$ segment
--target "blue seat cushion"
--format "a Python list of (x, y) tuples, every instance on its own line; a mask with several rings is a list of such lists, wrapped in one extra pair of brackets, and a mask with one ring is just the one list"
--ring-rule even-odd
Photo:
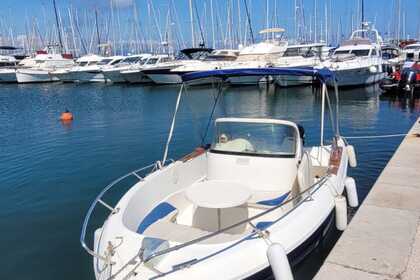
[(257, 229), (262, 230), (266, 229), (269, 226), (273, 224), (273, 222), (268, 222), (262, 221), (264, 222), (258, 222), (255, 226)]
[(137, 232), (138, 233), (143, 234), (148, 227), (157, 221), (165, 217), (172, 212), (176, 210), (176, 208), (170, 204), (166, 202), (163, 202), (159, 204), (148, 214), (146, 216), (143, 220), (138, 227)]
[(269, 206), (276, 206), (281, 204), (288, 196), (290, 192), (288, 192), (276, 198), (268, 200), (260, 201), (256, 203), (259, 204)]

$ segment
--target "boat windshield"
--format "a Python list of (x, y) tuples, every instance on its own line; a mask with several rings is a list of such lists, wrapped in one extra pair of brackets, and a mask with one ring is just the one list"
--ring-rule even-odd
[(158, 60), (158, 58), (150, 58), (145, 64), (149, 65), (154, 64), (156, 64)]
[(217, 153), (246, 155), (257, 156), (284, 157), (294, 157), (296, 150), (297, 135), (296, 130), (293, 126), (283, 124), (271, 123), (239, 122), (217, 122), (215, 139), (211, 147), (211, 151)]

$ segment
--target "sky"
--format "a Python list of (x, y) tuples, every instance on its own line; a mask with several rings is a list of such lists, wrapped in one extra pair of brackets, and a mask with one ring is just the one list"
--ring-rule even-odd
[[(188, 4), (188, 0), (56, 0), (62, 17), (66, 18), (68, 6), (78, 11), (79, 15), (91, 16), (90, 22), (81, 21), (81, 25), (91, 25), (83, 28), (91, 28), (95, 8), (98, 12), (102, 32), (108, 26), (112, 3), (114, 15), (118, 13), (119, 21), (119, 33), (126, 32), (127, 37), (133, 21), (133, 4), (137, 7), (140, 21), (147, 33), (151, 34), (156, 37), (158, 33), (164, 34), (167, 27), (167, 12), (171, 2), (173, 4), (172, 13), (178, 17), (178, 22), (171, 24), (177, 26), (183, 40), (188, 43), (192, 41)], [(250, 7), (251, 21), (255, 33), (266, 26), (266, 6), (268, 1), (269, 11), (269, 23), (270, 27), (274, 25), (284, 27), (289, 38), (295, 37), (296, 33), (294, 1), (303, 3), (303, 10), (297, 10), (305, 15), (305, 22), (300, 21), (299, 26), (305, 26), (307, 34), (311, 29), (314, 37), (314, 25), (325, 28), (325, 8), (327, 8), (328, 20), (329, 40), (333, 35), (337, 41), (348, 35), (351, 29), (351, 23), (355, 24), (357, 20), (357, 7), (361, 0), (247, 0)], [(10, 35), (11, 29), (16, 34), (24, 34), (28, 25), (36, 20), (39, 25), (40, 33), (45, 33), (54, 23), (52, 0), (1, 0), (0, 19), (0, 36)], [(198, 14), (207, 39), (211, 37), (210, 18), (210, 2), (213, 1), (214, 9), (218, 15), (221, 28), (215, 32), (227, 32), (228, 5), (229, 1), (232, 6), (232, 24), (234, 31), (241, 34), (235, 36), (242, 36), (246, 33), (244, 0), (192, 0), (197, 7), (195, 30), (196, 42), (199, 35)], [(397, 24), (396, 14), (393, 8), (398, 0), (365, 0), (365, 17), (367, 21), (374, 22), (384, 37), (390, 32), (394, 32)], [(401, 4), (401, 32), (405, 31), (406, 37), (418, 37), (420, 4), (420, 0), (400, 0)], [(153, 6), (153, 19), (148, 18), (148, 4)], [(314, 3), (317, 3), (317, 11), (318, 15), (315, 19)], [(241, 15), (241, 25), (239, 22), (238, 15), (239, 11)], [(324, 36), (318, 30), (318, 38)], [(276, 16), (273, 11), (277, 11)]]

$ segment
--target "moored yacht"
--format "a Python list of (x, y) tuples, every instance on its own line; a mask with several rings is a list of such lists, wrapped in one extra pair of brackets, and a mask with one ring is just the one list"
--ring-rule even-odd
[(69, 69), (69, 73), (76, 82), (84, 83), (85, 82), (103, 82), (101, 83), (107, 82), (102, 70), (108, 69), (117, 64), (125, 58), (122, 56), (112, 56), (110, 57), (102, 57), (98, 62), (75, 68)]
[(205, 59), (213, 50), (208, 48), (201, 47), (199, 48), (190, 48), (181, 50), (178, 56), (175, 60), (166, 62), (162, 62), (141, 71), (144, 74), (156, 84), (178, 84), (182, 83), (181, 76), (177, 73), (172, 70), (182, 66), (193, 65), (197, 62)]
[(0, 83), (9, 83), (16, 82), (16, 74), (15, 69), (17, 65), (17, 61), (15, 57), (14, 56), (6, 55), (0, 55)]
[(23, 67), (18, 68), (16, 71), (16, 78), (18, 83), (50, 82), (55, 81), (59, 79), (51, 75), (51, 72), (61, 69), (70, 67), (75, 64), (72, 56), (68, 54), (62, 54), (57, 46), (48, 46), (47, 48), (41, 51), (37, 51), (36, 55), (32, 57), (24, 59), (20, 63)]
[(106, 69), (102, 69), (102, 73), (103, 73), (106, 80), (111, 82), (114, 83), (122, 83), (126, 82), (121, 73), (122, 71), (129, 70), (134, 66), (136, 66), (143, 65), (147, 60), (149, 58), (153, 55), (150, 54), (141, 54), (137, 55), (132, 55), (125, 58), (118, 63), (113, 66)]
[(159, 55), (154, 55), (148, 58), (147, 59), (144, 63), (140, 64), (132, 65), (129, 69), (121, 71), (120, 70), (121, 75), (124, 79), (125, 80), (130, 83), (150, 83), (154, 82), (142, 71), (153, 67), (161, 63), (171, 62), (175, 58), (171, 56), (166, 54), (157, 54)]
[[(93, 256), (93, 267), (96, 279), (184, 279), (244, 279), (258, 274), (271, 267), (276, 279), (292, 279), (291, 267), (307, 256), (316, 246), (333, 224), (334, 212), (337, 229), (344, 230), (347, 224), (347, 203), (343, 193), (345, 187), (350, 206), (358, 206), (357, 193), (354, 180), (346, 175), (349, 164), (355, 166), (356, 161), (353, 148), (340, 136), (338, 120), (332, 122), (334, 134), (331, 144), (324, 143), (325, 107), (338, 114), (327, 101), (328, 90), (325, 83), (334, 78), (329, 70), (274, 68), (249, 68), (245, 70), (216, 70), (183, 75), (184, 86), (195, 79), (212, 78), (223, 81), (232, 76), (307, 75), (319, 80), (322, 85), (322, 106), (319, 145), (305, 147), (304, 142), (304, 129), (293, 121), (268, 118), (252, 118), (230, 117), (217, 118), (213, 123), (214, 131), (212, 144), (202, 146), (177, 161), (168, 160), (169, 149), (174, 131), (178, 109), (183, 95), (187, 94), (183, 85), (180, 89), (162, 159), (154, 164), (127, 174), (106, 187), (91, 204), (83, 224), (80, 240), (84, 249)], [(87, 246), (86, 237), (92, 215), (97, 206), (103, 206), (110, 211), (107, 217), (93, 233), (93, 246)], [(105, 196), (110, 189), (124, 183), (128, 178), (137, 180), (133, 185), (114, 206), (106, 202)], [(209, 106), (211, 121), (214, 111), (213, 106)], [(338, 103), (338, 92), (335, 96)]]
[(364, 86), (379, 82), (385, 77), (385, 73), (383, 67), (384, 62), (382, 58), (381, 49), (382, 39), (377, 30), (364, 24), (364, 29), (356, 30), (353, 32), (349, 40), (342, 42), (340, 46), (335, 50), (330, 58), (319, 67), (327, 67), (336, 74), (338, 86)]
[(73, 66), (57, 70), (50, 72), (53, 77), (58, 79), (63, 82), (74, 82), (78, 80), (79, 76), (79, 72), (83, 72), (87, 67), (91, 67), (98, 64), (104, 57), (97, 55), (93, 54), (89, 54), (78, 58)]

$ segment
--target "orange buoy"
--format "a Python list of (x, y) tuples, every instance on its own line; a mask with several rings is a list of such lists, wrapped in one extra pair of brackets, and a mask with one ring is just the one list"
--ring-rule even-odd
[(72, 121), (73, 119), (73, 114), (67, 110), (61, 114), (60, 119), (62, 121)]

